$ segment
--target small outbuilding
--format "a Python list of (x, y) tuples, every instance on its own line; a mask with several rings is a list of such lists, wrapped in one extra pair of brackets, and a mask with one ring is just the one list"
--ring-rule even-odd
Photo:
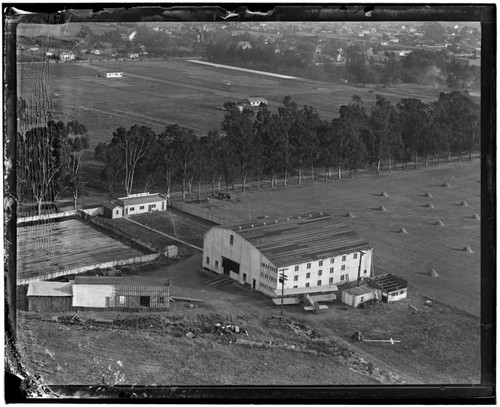
[(31, 312), (62, 312), (71, 310), (72, 300), (72, 288), (73, 282), (57, 282), (35, 281), (29, 284), (27, 293), (26, 295), (28, 299), (28, 310)]
[(167, 209), (167, 199), (166, 195), (156, 193), (152, 194), (148, 193), (140, 193), (138, 194), (132, 194), (126, 197), (119, 198), (111, 202), (106, 203), (103, 205), (104, 211), (104, 216), (113, 219), (125, 217), (129, 215), (139, 214), (154, 211), (163, 211)]
[(379, 298), (379, 292), (377, 288), (371, 287), (367, 285), (363, 285), (355, 287), (342, 291), (342, 295), (341, 299), (343, 303), (352, 307), (356, 308), (362, 304), (370, 300)]
[(104, 77), (109, 78), (122, 78), (123, 76), (123, 72), (105, 72), (103, 75)]
[(391, 274), (384, 274), (382, 275), (375, 276), (368, 279), (368, 284), (373, 287), (379, 289), (381, 293), (381, 298), (383, 302), (392, 302), (401, 300), (407, 298), (408, 282), (404, 279), (400, 277), (395, 276)]
[(124, 311), (153, 311), (168, 310), (170, 301), (170, 284), (168, 280), (164, 278), (146, 278), (137, 276), (125, 277), (98, 277), (76, 276), (73, 286), (73, 297), (72, 306), (74, 310), (101, 310)]

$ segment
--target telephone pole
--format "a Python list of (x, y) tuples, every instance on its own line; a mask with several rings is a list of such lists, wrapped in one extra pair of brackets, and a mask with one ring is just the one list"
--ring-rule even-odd
[(287, 281), (287, 276), (285, 275), (285, 271), (284, 269), (279, 271), (282, 273), (279, 276), (279, 282), (280, 282), (282, 286), (281, 305), (281, 317), (283, 317), (283, 310), (284, 302), (283, 304), (284, 298), (284, 286), (286, 279)]

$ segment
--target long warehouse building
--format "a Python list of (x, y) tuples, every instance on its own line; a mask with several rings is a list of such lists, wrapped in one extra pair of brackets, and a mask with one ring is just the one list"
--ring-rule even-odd
[[(280, 296), (284, 287), (284, 295), (294, 295), (321, 291), (322, 292), (336, 291), (338, 285), (351, 281), (362, 280), (372, 276), (372, 249), (368, 242), (362, 239), (351, 229), (325, 212), (271, 219), (261, 219), (234, 226), (214, 226), (204, 235), (203, 254), (203, 267), (221, 275), (225, 275), (252, 289), (259, 291), (271, 297)], [(281, 274), (285, 274), (285, 283), (283, 288), (279, 280)]]

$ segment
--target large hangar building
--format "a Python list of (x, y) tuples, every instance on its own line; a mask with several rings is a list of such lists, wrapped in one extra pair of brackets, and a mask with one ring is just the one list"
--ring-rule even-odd
[(285, 274), (284, 295), (295, 295), (322, 292), (336, 291), (338, 285), (353, 281), (366, 279), (372, 276), (372, 249), (368, 242), (362, 239), (351, 229), (325, 212), (320, 212), (273, 219), (261, 219), (234, 226), (214, 226), (204, 235), (203, 254), (203, 267), (221, 275), (225, 275), (252, 289), (259, 291), (271, 297), (281, 296), (282, 286), (279, 280), (281, 274)]

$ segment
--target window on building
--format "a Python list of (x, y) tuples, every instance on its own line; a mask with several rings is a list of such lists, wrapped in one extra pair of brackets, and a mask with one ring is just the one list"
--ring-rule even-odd
[(156, 204), (152, 204), (152, 206), (151, 204), (152, 208), (156, 208)]
[(210, 263), (210, 259), (207, 255), (206, 260), (206, 264), (209, 264)]
[(346, 255), (342, 256), (342, 261), (346, 261), (346, 256), (344, 256)]
[(340, 278), (341, 281), (344, 281), (345, 276), (343, 275), (341, 275)]
[(367, 274), (367, 270), (364, 270), (364, 274)]
[(334, 269), (332, 266), (330, 269), (330, 273), (334, 273)]
[(296, 265), (294, 270), (297, 271), (299, 270), (299, 267), (300, 266)]
[(298, 286), (296, 285), (294, 285), (293, 288), (298, 288)]
[(308, 273), (310, 272), (306, 273), (306, 278), (310, 278), (310, 273)]
[(295, 276), (294, 277), (294, 281), (298, 281), (298, 275), (297, 275)]
[(335, 260), (334, 258), (331, 258), (330, 261), (331, 264), (333, 264)]
[(319, 262), (319, 266), (322, 266), (323, 265), (323, 261), (321, 259)]
[(307, 269), (310, 269), (311, 267), (311, 263), (307, 263)]
[(158, 298), (159, 302), (160, 305), (164, 305), (165, 303), (165, 297), (160, 297)]
[(321, 282), (322, 284), (321, 280), (318, 280), (317, 282), (317, 286), (321, 286)]
[(125, 296), (119, 296), (119, 305), (125, 305)]
[(358, 254), (356, 253), (354, 253), (353, 256), (354, 259), (357, 259)]
[(119, 214), (119, 210), (116, 210), (116, 214)]
[(363, 302), (364, 300), (364, 296), (361, 296), (360, 298), (360, 302)]
[(140, 208), (138, 209), (143, 210), (144, 208), (144, 206), (140, 206)]
[(318, 270), (318, 276), (321, 276), (322, 274), (322, 270)]
[(215, 262), (215, 268), (218, 268), (219, 263), (217, 259)]
[(234, 241), (234, 235), (230, 235), (230, 245), (233, 245)]
[(306, 287), (310, 287), (310, 283), (306, 283), (305, 286)]
[(341, 270), (344, 271), (345, 269), (345, 265), (342, 265)]
[(330, 277), (329, 280), (329, 284), (333, 284), (333, 277)]
[(130, 207), (130, 210), (131, 212), (136, 210), (135, 209), (134, 207)]

